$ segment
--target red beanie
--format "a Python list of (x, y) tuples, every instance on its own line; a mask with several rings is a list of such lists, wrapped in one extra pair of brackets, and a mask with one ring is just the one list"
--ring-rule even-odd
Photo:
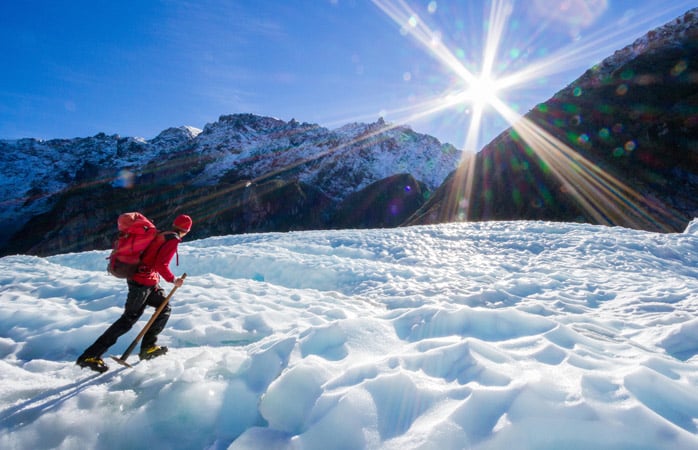
[(173, 226), (181, 230), (188, 232), (190, 231), (192, 224), (192, 219), (187, 215), (182, 214), (177, 217), (173, 222)]

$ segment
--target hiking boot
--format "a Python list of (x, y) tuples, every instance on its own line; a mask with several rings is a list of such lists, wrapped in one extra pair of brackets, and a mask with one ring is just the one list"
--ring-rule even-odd
[(166, 354), (169, 349), (165, 346), (159, 346), (155, 345), (145, 349), (141, 349), (139, 356), (140, 360), (145, 360), (152, 359), (159, 356)]
[(100, 357), (84, 357), (80, 356), (76, 362), (81, 368), (88, 368), (94, 371), (101, 373), (106, 372), (109, 368)]

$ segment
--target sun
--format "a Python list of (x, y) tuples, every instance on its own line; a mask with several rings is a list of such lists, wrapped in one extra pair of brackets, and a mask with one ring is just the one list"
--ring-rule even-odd
[(497, 80), (487, 75), (483, 75), (471, 81), (470, 85), (464, 93), (465, 99), (469, 101), (477, 108), (483, 108), (489, 105), (492, 105), (497, 102), (500, 89)]
[(464, 82), (465, 87), (456, 89), (441, 99), (444, 108), (452, 107), (458, 105), (470, 105), (467, 111), (471, 112), (476, 111), (481, 111), (489, 106), (491, 107), (500, 102), (499, 97), (500, 92), (503, 90), (503, 86), (496, 79), (486, 75), (481, 75), (476, 78), (471, 78), (468, 82)]

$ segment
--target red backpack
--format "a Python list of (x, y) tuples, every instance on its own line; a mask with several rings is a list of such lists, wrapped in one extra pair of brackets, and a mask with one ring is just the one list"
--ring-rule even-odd
[(154, 224), (142, 214), (137, 212), (122, 213), (118, 219), (118, 228), (119, 232), (117, 238), (114, 243), (113, 250), (108, 259), (107, 271), (114, 276), (118, 278), (131, 278), (138, 270), (141, 263), (141, 256), (145, 250), (157, 235), (158, 232)]

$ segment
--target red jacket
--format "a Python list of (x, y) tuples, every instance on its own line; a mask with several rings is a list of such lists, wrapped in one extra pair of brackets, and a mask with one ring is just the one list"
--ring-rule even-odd
[(176, 232), (164, 232), (158, 234), (145, 251), (141, 259), (142, 264), (138, 271), (132, 278), (133, 281), (146, 286), (153, 286), (157, 285), (161, 276), (167, 281), (172, 283), (176, 278), (169, 268), (170, 261), (177, 252), (178, 245), (181, 240)]

